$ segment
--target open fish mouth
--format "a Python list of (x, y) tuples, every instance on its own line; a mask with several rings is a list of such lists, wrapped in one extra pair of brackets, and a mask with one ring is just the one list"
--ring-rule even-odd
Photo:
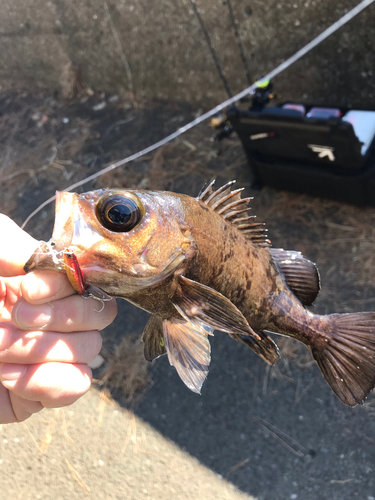
[(55, 221), (51, 241), (54, 251), (62, 251), (71, 246), (74, 232), (74, 226), (76, 207), (77, 207), (78, 195), (75, 193), (56, 191), (55, 214)]
[(42, 242), (28, 261), (24, 267), (25, 272), (29, 272), (36, 269), (64, 271), (64, 252), (69, 249), (75, 251), (80, 247), (84, 249), (89, 247), (94, 243), (102, 239), (102, 235), (98, 234), (91, 225), (86, 222), (84, 213), (82, 213), (78, 201), (80, 196), (75, 193), (56, 191), (55, 216), (55, 220), (52, 237), (48, 242)]
[(41, 242), (39, 246), (28, 260), (24, 266), (24, 271), (28, 273), (35, 270), (49, 270), (61, 272), (65, 272), (63, 255), (63, 251), (57, 251), (51, 243), (51, 239), (49, 242)]
[(39, 246), (25, 264), (24, 269), (26, 273), (30, 272), (36, 269), (47, 270), (64, 271), (63, 252), (71, 245), (73, 236), (74, 213), (77, 197), (75, 193), (62, 192), (56, 191), (55, 215), (55, 220), (52, 238), (49, 242), (41, 242)]

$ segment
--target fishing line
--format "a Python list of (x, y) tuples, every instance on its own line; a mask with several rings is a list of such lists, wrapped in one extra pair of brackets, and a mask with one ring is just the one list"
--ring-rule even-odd
[(233, 10), (231, 0), (226, 0), (226, 4), (227, 4), (231, 20), (232, 25), (235, 35), (237, 44), (240, 54), (242, 62), (246, 75), (248, 84), (251, 85), (253, 80), (252, 80), (249, 68), (247, 62), (242, 41), (238, 30), (237, 25), (236, 19), (235, 19)]
[(232, 93), (229, 86), (228, 82), (224, 74), (218, 57), (213, 45), (209, 34), (204, 23), (197, 6), (195, 0), (189, 0), (191, 4), (195, 14), (200, 24), (202, 30), (206, 39), (207, 44), (209, 48), (218, 72), (229, 98), (232, 98)]
[[(185, 125), (163, 139), (132, 155), (115, 163), (114, 163), (94, 174), (65, 188), (64, 191), (70, 191), (87, 183), (109, 172), (141, 157), (168, 143), (207, 119), (222, 111), (222, 110), (238, 101), (247, 95), (256, 88), (256, 84), (253, 84), (239, 93), (223, 102), (194, 120)], [(264, 79), (269, 79), (273, 78), (288, 68), (352, 19), (367, 7), (372, 4), (375, 0), (364, 0), (292, 56), (266, 75), (265, 74)], [(50, 203), (56, 199), (54, 195), (43, 203), (27, 217), (21, 227), (23, 229), (33, 216)]]

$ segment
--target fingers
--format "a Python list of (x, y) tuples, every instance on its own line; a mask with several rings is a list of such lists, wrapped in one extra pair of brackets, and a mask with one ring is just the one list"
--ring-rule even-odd
[(35, 304), (41, 304), (67, 297), (76, 293), (70, 284), (66, 275), (62, 273), (47, 271), (37, 271), (28, 274), (23, 279), (21, 285), (21, 292), (23, 297), (27, 302)]
[(0, 271), (0, 276), (5, 277), (16, 276), (22, 274), (24, 274), (23, 267), (27, 261), (39, 244), (39, 242), (33, 238), (8, 217), (0, 213), (0, 234), (4, 235), (1, 240)]
[(6, 323), (0, 323), (0, 353), (6, 349), (11, 345), (12, 341), (11, 325), (10, 323), (4, 324)]
[(104, 303), (104, 307), (102, 311), (98, 312), (103, 304), (93, 299), (85, 299), (76, 294), (71, 296), (45, 304), (33, 305), (22, 299), (19, 300), (13, 309), (12, 314), (13, 323), (19, 328), (23, 330), (47, 330), (61, 332), (73, 332), (89, 330), (101, 330), (110, 324), (116, 316), (117, 312), (117, 307), (116, 300), (112, 300)]
[(0, 383), (0, 423), (10, 423), (23, 421), (28, 418), (33, 414), (43, 409), (43, 405), (39, 402), (35, 401), (29, 401), (11, 392)]
[(17, 277), (4, 278), (0, 278), (0, 321), (11, 321), (11, 313), (14, 306), (19, 298), (21, 294), (20, 289), (23, 276), (15, 276)]
[(43, 407), (54, 408), (69, 405), (73, 403), (80, 397), (87, 392), (91, 384), (92, 373), (90, 369), (87, 365), (79, 364), (55, 363), (47, 363), (34, 365), (0, 364), (0, 379), (4, 387), (8, 389), (21, 398), (31, 401), (40, 402)]
[(33, 414), (41, 411), (44, 407), (41, 402), (37, 401), (31, 401), (23, 398), (19, 396), (13, 392), (9, 392), (9, 397), (15, 419), (14, 421), (20, 422), (28, 418)]
[(62, 362), (71, 363), (88, 364), (92, 362), (100, 352), (102, 344), (102, 338), (97, 330), (91, 331), (68, 333), (63, 334), (54, 332), (44, 331), (36, 331), (26, 332), (18, 329), (11, 325), (2, 329), (0, 324), (0, 340), (2, 331), (4, 332), (3, 337), (7, 341), (0, 345), (4, 350), (0, 351), (0, 363), (29, 364), (35, 364), (47, 362)]
[(10, 394), (8, 390), (0, 382), (0, 424), (12, 423), (18, 420), (14, 413), (10, 399)]

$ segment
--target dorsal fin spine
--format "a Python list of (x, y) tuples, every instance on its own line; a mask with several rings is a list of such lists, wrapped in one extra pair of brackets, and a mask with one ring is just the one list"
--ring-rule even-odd
[(234, 224), (238, 225), (238, 224), (243, 222), (250, 221), (256, 217), (257, 216), (247, 216), (245, 217), (237, 218), (231, 221)]
[[(263, 223), (246, 223), (242, 224), (236, 224), (236, 227), (239, 229), (245, 229), (250, 228), (253, 230), (259, 230), (259, 228), (262, 228), (266, 225)], [(268, 230), (264, 228), (263, 231), (267, 231)]]
[(240, 194), (243, 190), (245, 188), (239, 188), (239, 189), (232, 191), (229, 194), (222, 198), (217, 201), (210, 206), (215, 210), (221, 205), (233, 197)]
[(247, 197), (249, 198), (245, 198), (237, 200), (227, 205), (218, 211), (218, 212), (220, 215), (227, 210), (231, 209), (236, 206), (241, 204), (242, 203), (246, 204), (246, 203), (250, 202), (253, 198), (251, 197)]
[(224, 192), (232, 186), (236, 181), (231, 181), (212, 193), (205, 201), (208, 204), (215, 198)]
[(222, 186), (215, 191), (213, 188), (214, 180), (211, 183), (203, 188), (197, 198), (200, 201), (209, 207), (223, 218), (227, 223), (232, 225), (243, 234), (243, 236), (255, 244), (262, 247), (268, 247), (271, 242), (266, 237), (266, 230), (263, 223), (256, 223), (251, 221), (256, 217), (248, 215), (250, 208), (248, 204), (254, 198), (250, 197), (241, 199), (242, 188), (231, 191), (231, 187), (236, 181), (231, 181)]
[[(246, 209), (235, 211), (233, 211), (223, 215), (223, 218), (229, 222), (232, 218), (236, 216), (244, 213), (249, 211), (250, 209), (248, 206)], [(247, 216), (250, 218), (255, 218), (256, 216), (254, 215), (252, 216)]]
[(202, 201), (204, 201), (204, 200), (206, 196), (211, 194), (210, 190), (214, 191), (213, 190), (213, 186), (215, 183), (216, 179), (213, 179), (208, 185), (204, 186), (198, 196), (198, 199)]

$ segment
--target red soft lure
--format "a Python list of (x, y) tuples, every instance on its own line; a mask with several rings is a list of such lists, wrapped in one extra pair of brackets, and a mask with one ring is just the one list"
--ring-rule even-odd
[(78, 294), (83, 295), (86, 290), (85, 281), (79, 264), (76, 256), (73, 251), (68, 249), (64, 251), (63, 255), (65, 270), (70, 283), (74, 289)]

